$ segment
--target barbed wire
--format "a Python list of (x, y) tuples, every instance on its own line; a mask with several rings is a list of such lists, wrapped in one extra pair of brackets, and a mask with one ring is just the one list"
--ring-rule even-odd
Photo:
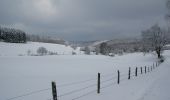
[(113, 76), (117, 75), (115, 73), (111, 73), (109, 74), (101, 75), (101, 77), (104, 77)]
[(94, 92), (96, 92), (96, 90), (93, 90), (89, 92), (79, 96), (72, 99), (70, 100), (75, 100), (83, 97), (91, 94)]
[[(85, 80), (75, 82), (69, 83), (58, 85), (57, 86), (58, 88), (63, 87), (71, 86), (79, 84), (84, 84), (84, 83), (97, 80), (97, 76), (96, 78), (93, 78)], [(101, 75), (102, 79), (104, 77), (108, 77), (114, 75), (114, 73), (109, 73), (111, 74)]]
[(126, 77), (120, 78), (120, 81), (128, 80), (128, 76)]
[(57, 85), (58, 88), (63, 87), (71, 86), (79, 84), (82, 84), (88, 82), (97, 80), (97, 78), (91, 78), (93, 79), (89, 79), (75, 82), (65, 84)]
[(101, 86), (101, 90), (108, 87), (113, 86), (117, 84), (116, 80), (115, 82), (113, 82), (102, 87)]
[(97, 85), (98, 84), (93, 84), (88, 86), (87, 86), (83, 88), (78, 89), (65, 93), (58, 96), (56, 97), (61, 97), (72, 94), (78, 92), (82, 91), (91, 87), (93, 87)]
[(50, 88), (45, 88), (47, 89), (43, 89), (35, 91), (34, 91), (24, 94), (17, 96), (6, 99), (7, 100), (11, 100), (23, 97), (35, 94), (45, 91), (52, 89)]
[[(121, 80), (120, 81), (128, 80), (128, 75), (129, 75), (129, 73), (122, 74), (120, 76), (121, 77)], [(101, 89), (107, 88), (108, 87), (115, 85), (118, 83), (115, 81), (116, 82), (111, 83), (104, 86), (103, 87), (101, 87)], [(92, 91), (71, 100), (75, 100), (85, 96), (91, 94), (92, 92), (95, 92), (97, 90)], [(105, 82), (110, 82), (112, 80), (117, 78), (117, 76), (111, 78), (103, 81), (101, 81), (101, 84), (105, 83)], [(135, 75), (136, 72), (135, 71), (130, 73), (132, 78), (133, 76), (137, 76)], [(137, 75), (142, 75), (141, 73)], [(109, 76), (112, 75), (112, 74), (106, 76)], [(141, 70), (143, 71), (144, 69)], [(142, 67), (143, 68), (143, 67)], [(139, 72), (138, 73), (139, 73)], [(123, 77), (123, 78), (122, 78)]]
[(114, 77), (112, 77), (106, 80), (101, 81), (101, 84), (111, 81), (112, 81), (117, 78), (116, 76)]
[(127, 76), (129, 74), (127, 73), (121, 74), (120, 72), (120, 76)]

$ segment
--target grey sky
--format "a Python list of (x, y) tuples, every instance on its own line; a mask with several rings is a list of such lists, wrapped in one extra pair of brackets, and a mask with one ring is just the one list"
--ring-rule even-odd
[(140, 31), (145, 29), (151, 26), (156, 23), (160, 23), (160, 24), (164, 23), (164, 17), (166, 13), (166, 9), (165, 4), (166, 0), (0, 0), (0, 24), (6, 26), (22, 29), (28, 33), (34, 34), (45, 33), (58, 36), (59, 38), (63, 38), (69, 40), (95, 40), (110, 39), (124, 37), (135, 37), (140, 35)]

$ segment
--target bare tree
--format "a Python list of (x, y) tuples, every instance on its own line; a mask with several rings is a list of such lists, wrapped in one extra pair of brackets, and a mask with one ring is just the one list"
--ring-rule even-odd
[(166, 43), (166, 39), (165, 32), (164, 33), (163, 29), (160, 28), (159, 25), (156, 24), (154, 25), (150, 28), (144, 31), (142, 31), (142, 36), (144, 49), (142, 50), (150, 52), (148, 51), (155, 51), (159, 59), (160, 57), (161, 59), (161, 54), (163, 50), (163, 46), (164, 47)]
[(95, 52), (97, 56), (100, 52), (100, 49), (97, 45), (95, 48)]
[(90, 55), (90, 48), (87, 46), (86, 45), (84, 52), (86, 53), (84, 54)]
[(108, 43), (105, 42), (101, 43), (99, 49), (100, 47), (100, 52), (102, 55), (106, 55), (107, 51), (107, 44)]
[(37, 50), (37, 54), (42, 55), (40, 56), (45, 55), (46, 55), (48, 51), (47, 50), (45, 47), (39, 47)]

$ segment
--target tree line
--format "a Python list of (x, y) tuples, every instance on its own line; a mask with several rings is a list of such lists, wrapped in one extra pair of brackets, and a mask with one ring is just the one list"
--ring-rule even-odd
[(34, 34), (35, 35), (31, 34), (27, 34), (23, 31), (18, 29), (11, 28), (1, 27), (0, 25), (0, 41), (12, 43), (26, 43), (27, 41), (36, 42), (52, 43), (57, 44), (62, 44), (66, 45), (66, 41), (65, 41), (61, 39), (54, 38), (51, 36), (36, 35)]
[(18, 29), (10, 28), (5, 28), (0, 26), (0, 41), (8, 42), (13, 43), (26, 43), (27, 39), (26, 38), (26, 33), (23, 31)]

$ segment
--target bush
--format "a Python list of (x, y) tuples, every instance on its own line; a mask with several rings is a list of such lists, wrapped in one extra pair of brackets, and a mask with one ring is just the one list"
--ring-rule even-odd
[(90, 55), (90, 48), (89, 47), (85, 47), (85, 50), (84, 51), (86, 55)]
[(72, 55), (76, 55), (76, 52), (72, 52)]
[(48, 51), (47, 50), (45, 47), (39, 47), (37, 50), (37, 54), (43, 56), (41, 55), (46, 55)]
[(49, 51), (48, 54), (51, 55), (58, 55), (58, 53), (56, 52)]
[(27, 53), (28, 56), (32, 55), (31, 54), (31, 50), (28, 50)]

